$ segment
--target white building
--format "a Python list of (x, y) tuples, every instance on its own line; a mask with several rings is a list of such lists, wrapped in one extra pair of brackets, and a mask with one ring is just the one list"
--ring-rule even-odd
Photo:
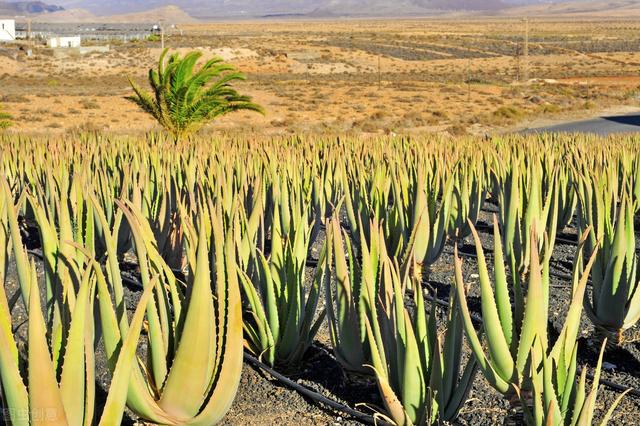
[(15, 20), (4, 19), (0, 19), (0, 41), (14, 41), (16, 37), (15, 26)]
[(47, 40), (48, 47), (53, 48), (77, 48), (81, 46), (81, 36), (74, 36), (72, 37), (52, 37)]

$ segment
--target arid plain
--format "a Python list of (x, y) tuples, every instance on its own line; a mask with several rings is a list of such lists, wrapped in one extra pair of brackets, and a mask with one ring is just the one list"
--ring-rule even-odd
[[(540, 125), (550, 121), (592, 116), (608, 111), (615, 112), (634, 111), (640, 97), (640, 21), (602, 18), (530, 19), (528, 24), (520, 18), (446, 20), (439, 19), (334, 21), (267, 21), (185, 25), (172, 30), (166, 37), (166, 46), (181, 51), (198, 48), (207, 56), (220, 55), (248, 75), (243, 90), (268, 109), (264, 118), (242, 113), (231, 115), (209, 128), (232, 132), (293, 133), (405, 133), (446, 132), (453, 134), (482, 134)], [(12, 132), (50, 133), (92, 129), (115, 132), (143, 132), (154, 128), (154, 123), (125, 98), (130, 92), (128, 77), (143, 83), (161, 50), (159, 40), (111, 43), (109, 52), (85, 54), (57, 53), (37, 44), (30, 58), (16, 44), (0, 51), (0, 81), (3, 107), (16, 118)], [(525, 46), (528, 25), (528, 56)]]

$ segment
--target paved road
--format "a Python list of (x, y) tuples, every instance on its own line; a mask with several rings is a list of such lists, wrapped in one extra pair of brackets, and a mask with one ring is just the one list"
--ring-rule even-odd
[(587, 120), (565, 123), (547, 127), (532, 129), (528, 129), (522, 132), (527, 134), (548, 132), (565, 133), (590, 133), (604, 136), (617, 133), (629, 133), (640, 132), (640, 113), (632, 113), (634, 114), (601, 117)]

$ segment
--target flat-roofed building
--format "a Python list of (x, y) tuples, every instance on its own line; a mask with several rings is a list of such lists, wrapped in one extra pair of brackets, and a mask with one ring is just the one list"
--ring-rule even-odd
[(81, 36), (74, 36), (72, 37), (52, 37), (47, 40), (48, 47), (53, 48), (77, 48), (81, 46)]

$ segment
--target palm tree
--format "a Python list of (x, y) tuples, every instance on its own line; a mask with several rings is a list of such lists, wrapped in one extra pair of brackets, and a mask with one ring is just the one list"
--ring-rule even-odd
[(194, 50), (183, 57), (176, 53), (165, 60), (169, 49), (165, 49), (159, 58), (158, 69), (149, 71), (149, 82), (153, 93), (143, 90), (136, 83), (129, 79), (135, 95), (127, 98), (137, 104), (145, 111), (153, 116), (174, 138), (176, 142), (183, 137), (198, 130), (207, 123), (220, 116), (239, 110), (250, 110), (265, 114), (263, 108), (252, 102), (251, 97), (239, 94), (232, 86), (233, 82), (246, 79), (244, 75), (236, 71), (233, 66), (223, 63), (222, 59), (217, 57), (208, 61), (198, 70), (193, 69), (203, 54)]
[(11, 126), (12, 124), (11, 120), (13, 117), (9, 114), (3, 112), (0, 104), (0, 131), (1, 131)]

